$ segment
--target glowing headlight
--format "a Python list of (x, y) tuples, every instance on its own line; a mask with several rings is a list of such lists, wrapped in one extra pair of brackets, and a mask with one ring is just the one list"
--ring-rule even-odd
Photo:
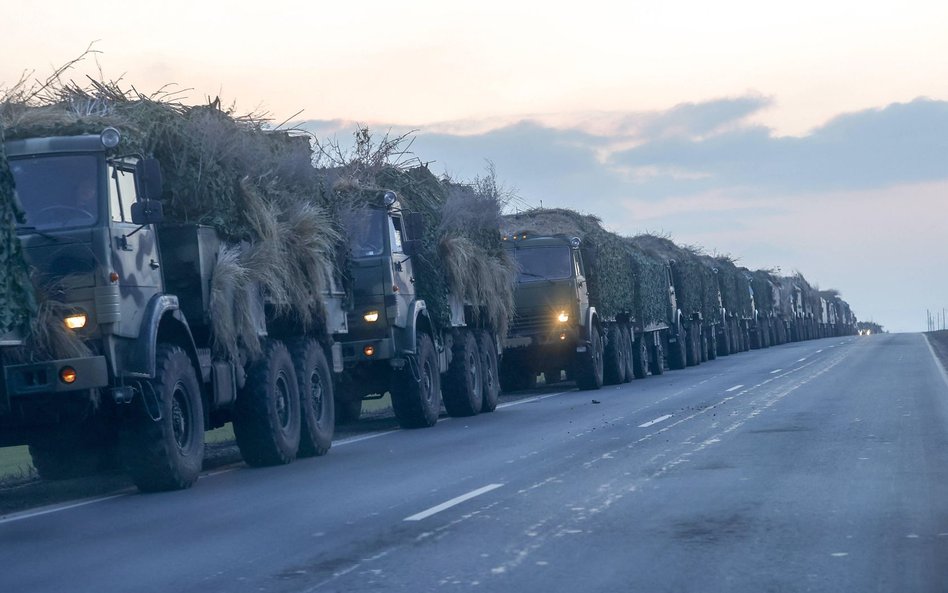
[(364, 314), (363, 317), (364, 320), (369, 323), (373, 323), (377, 321), (379, 317), (379, 313), (376, 309), (372, 311), (369, 311)]
[(87, 315), (83, 313), (79, 313), (68, 316), (64, 319), (66, 327), (74, 330), (83, 328), (86, 324), (87, 320)]
[(565, 311), (561, 311), (558, 315), (557, 320), (561, 323), (566, 323), (569, 319), (569, 313)]

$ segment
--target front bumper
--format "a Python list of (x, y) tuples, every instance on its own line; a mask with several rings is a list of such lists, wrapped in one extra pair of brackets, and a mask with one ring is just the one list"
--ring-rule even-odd
[[(10, 409), (10, 398), (34, 395), (79, 391), (104, 387), (109, 384), (108, 368), (105, 356), (94, 356), (85, 358), (64, 359), (27, 364), (9, 365), (2, 367), (2, 393), (0, 393), (0, 414)], [(75, 373), (75, 381), (67, 383), (60, 379), (61, 370), (70, 367)]]

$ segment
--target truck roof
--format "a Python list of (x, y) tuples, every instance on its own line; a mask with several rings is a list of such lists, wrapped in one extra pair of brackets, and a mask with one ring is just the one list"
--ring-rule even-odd
[(14, 158), (18, 156), (55, 153), (86, 152), (101, 152), (106, 150), (99, 134), (87, 134), (85, 135), (44, 137), (10, 140), (6, 141), (4, 145), (8, 158)]
[(532, 235), (528, 233), (517, 233), (509, 235), (505, 235), (502, 240), (505, 248), (517, 248), (523, 246), (531, 247), (562, 246), (560, 245), (570, 246), (570, 238), (563, 235)]

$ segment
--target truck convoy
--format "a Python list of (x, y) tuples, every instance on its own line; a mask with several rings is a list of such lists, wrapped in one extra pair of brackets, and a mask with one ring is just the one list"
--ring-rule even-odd
[(597, 218), (563, 209), (537, 209), (503, 217), (497, 193), (437, 178), (421, 164), (408, 167), (362, 156), (330, 168), (316, 168), (308, 138), (264, 130), (258, 122), (233, 118), (216, 104), (194, 107), (125, 95), (108, 86), (104, 97), (69, 87), (70, 97), (37, 105), (3, 105), (0, 118), (6, 137), (0, 153), (0, 266), (0, 446), (27, 444), (40, 476), (53, 480), (121, 464), (142, 491), (186, 488), (196, 481), (203, 464), (205, 431), (232, 422), (239, 451), (250, 466), (274, 465), (329, 452), (336, 421), (358, 419), (363, 400), (390, 394), (395, 417), (405, 429), (432, 426), (441, 414), (468, 416), (496, 409), (500, 389), (517, 390), (568, 379), (584, 390), (656, 375), (738, 351), (796, 340), (853, 333), (856, 319), (836, 292), (817, 292), (800, 275), (790, 278), (738, 268), (727, 258), (710, 258), (651, 234), (627, 239), (605, 230)]

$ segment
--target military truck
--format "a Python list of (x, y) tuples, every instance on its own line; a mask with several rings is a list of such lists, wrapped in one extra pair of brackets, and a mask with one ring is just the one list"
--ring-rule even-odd
[[(17, 228), (27, 260), (36, 271), (49, 300), (57, 302), (63, 318), (56, 320), (86, 352), (69, 358), (43, 357), (34, 350), (4, 346), (0, 406), (0, 445), (29, 444), (35, 466), (43, 477), (66, 477), (93, 458), (106, 459), (116, 450), (138, 488), (147, 491), (186, 488), (195, 482), (202, 467), (205, 431), (232, 420), (241, 454), (250, 465), (285, 464), (298, 455), (319, 455), (329, 451), (333, 428), (333, 383), (328, 357), (337, 371), (342, 369), (341, 351), (331, 338), (346, 331), (347, 320), (341, 308), (342, 293), (337, 290), (311, 296), (325, 301), (325, 316), (305, 329), (293, 312), (256, 281), (233, 284), (237, 289), (226, 292), (223, 275), (247, 273), (236, 265), (246, 245), (228, 244), (210, 227), (164, 221), (161, 170), (156, 159), (121, 153), (121, 133), (110, 127), (98, 134), (8, 140), (6, 148), (25, 218)], [(239, 323), (248, 324), (254, 330), (231, 349), (220, 348), (221, 330)]]
[(532, 388), (541, 373), (548, 384), (566, 378), (575, 380), (580, 389), (597, 389), (604, 384), (617, 384), (663, 372), (669, 332), (676, 336), (679, 327), (673, 313), (677, 308), (670, 270), (666, 263), (635, 247), (629, 240), (603, 229), (598, 218), (569, 210), (540, 208), (506, 216), (504, 221), (505, 245), (520, 266), (515, 295), (516, 313), (506, 339), (500, 378), (506, 390)]
[(520, 267), (515, 292), (516, 314), (504, 342), (505, 352), (501, 367), (501, 381), (505, 391), (515, 391), (535, 387), (538, 374), (542, 373), (548, 383), (560, 381), (562, 371), (582, 389), (600, 389), (605, 379), (605, 365), (606, 333), (615, 353), (611, 372), (625, 379), (630, 376), (631, 332), (626, 314), (608, 318), (601, 315), (589, 290), (589, 273), (583, 255), (580, 238), (563, 235), (534, 235), (521, 231), (507, 235), (505, 244)]
[(665, 237), (645, 234), (633, 237), (631, 241), (634, 245), (666, 263), (671, 271), (670, 278), (677, 308), (675, 318), (671, 320), (667, 338), (668, 363), (670, 368), (677, 369), (697, 365), (704, 361), (716, 358), (719, 352), (717, 339), (725, 314), (720, 286), (714, 272), (695, 250), (678, 246)]
[[(336, 401), (344, 419), (358, 419), (363, 400), (390, 394), (393, 410), (400, 425), (405, 428), (429, 427), (437, 423), (442, 403), (450, 416), (468, 416), (495, 410), (500, 392), (498, 376), (499, 339), (483, 309), (488, 305), (462, 298), (430, 263), (431, 255), (422, 253), (427, 223), (421, 212), (409, 212), (395, 191), (378, 191), (348, 215), (347, 231), (352, 292), (348, 321), (349, 333), (340, 339), (345, 370)], [(420, 286), (442, 285), (447, 298), (447, 315), (440, 315), (436, 305), (426, 300)], [(418, 171), (422, 179), (429, 179), (426, 171)]]

